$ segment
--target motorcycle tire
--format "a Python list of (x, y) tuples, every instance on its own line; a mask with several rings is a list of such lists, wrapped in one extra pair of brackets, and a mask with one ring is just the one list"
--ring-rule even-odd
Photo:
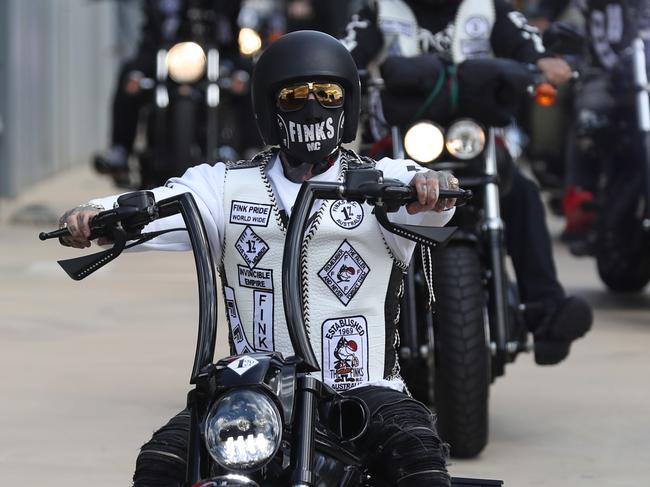
[[(648, 240), (640, 236), (636, 242), (613, 237), (611, 233), (600, 237), (596, 253), (597, 268), (600, 279), (611, 291), (619, 293), (637, 293), (642, 291), (650, 280), (650, 255), (648, 255)], [(647, 245), (641, 245), (639, 241), (645, 241)]]
[(597, 228), (596, 259), (598, 274), (602, 281), (611, 291), (621, 293), (637, 293), (643, 290), (650, 280), (650, 254), (649, 249), (650, 241), (637, 216), (641, 189), (639, 177), (625, 194), (615, 197), (620, 186), (616, 180), (612, 181), (605, 190), (606, 195), (612, 194), (608, 198), (609, 204), (600, 214)]
[(489, 388), (491, 381), (491, 359), (484, 312), (486, 304), (481, 264), (477, 249), (470, 245), (453, 243), (434, 253), (433, 262), (434, 288), (436, 299), (435, 329), (436, 353), (435, 388), (435, 408), (438, 414), (438, 425), (441, 438), (450, 444), (451, 455), (458, 458), (471, 458), (479, 454), (488, 442), (488, 416)]

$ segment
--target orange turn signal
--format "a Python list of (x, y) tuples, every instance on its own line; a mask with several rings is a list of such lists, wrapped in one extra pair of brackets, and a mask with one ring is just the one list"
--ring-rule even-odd
[(551, 106), (555, 101), (557, 97), (557, 90), (554, 86), (549, 83), (541, 83), (536, 87), (535, 92), (535, 100), (538, 105), (546, 107)]

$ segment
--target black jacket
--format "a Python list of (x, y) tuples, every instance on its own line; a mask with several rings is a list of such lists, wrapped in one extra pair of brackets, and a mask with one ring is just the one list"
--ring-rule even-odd
[[(525, 63), (534, 63), (545, 55), (537, 29), (527, 24), (525, 17), (504, 0), (494, 0), (496, 12), (496, 19), (491, 36), (491, 47), (496, 57), (508, 58)], [(383, 36), (377, 24), (377, 13), (371, 5), (365, 5), (347, 26), (347, 36), (353, 36), (356, 40), (356, 45), (351, 52), (358, 66), (365, 67), (374, 59), (383, 46)], [(459, 3), (453, 3), (440, 6), (427, 5), (411, 0), (407, 0), (417, 19), (420, 27), (430, 31), (436, 40), (435, 54), (450, 54), (451, 39), (447, 32), (448, 26), (454, 22)]]

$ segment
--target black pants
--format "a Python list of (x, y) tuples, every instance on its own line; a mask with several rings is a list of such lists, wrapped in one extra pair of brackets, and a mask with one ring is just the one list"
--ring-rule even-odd
[(155, 69), (155, 52), (141, 52), (136, 58), (124, 63), (121, 67), (116, 88), (113, 99), (112, 108), (112, 130), (111, 141), (113, 145), (122, 145), (129, 152), (131, 152), (136, 134), (139, 112), (146, 99), (147, 94), (141, 91), (136, 94), (130, 94), (124, 91), (131, 72), (138, 71), (142, 73), (146, 77), (153, 77)]
[(545, 212), (537, 185), (521, 173), (519, 169), (515, 169), (511, 190), (501, 199), (501, 210), (506, 229), (506, 243), (507, 251), (511, 258), (516, 275), (521, 301), (525, 303), (536, 303), (543, 304), (564, 298), (564, 291), (558, 280), (553, 255), (552, 244), (545, 218)]
[[(435, 417), (423, 404), (402, 393), (383, 387), (369, 386), (347, 391), (345, 395), (354, 396), (364, 401), (368, 407), (370, 418), (367, 430), (355, 445), (364, 457), (370, 474), (381, 486), (449, 487), (450, 482), (445, 465), (448, 449), (441, 441), (435, 429)], [(186, 457), (190, 420), (188, 411), (182, 411), (153, 435), (152, 439), (143, 446), (137, 459), (134, 477), (134, 487), (180, 487), (185, 477)]]

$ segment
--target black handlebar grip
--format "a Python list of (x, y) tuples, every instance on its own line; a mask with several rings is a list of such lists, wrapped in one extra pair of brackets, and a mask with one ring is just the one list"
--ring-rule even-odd
[(67, 228), (62, 228), (49, 232), (41, 232), (39, 235), (39, 239), (43, 241), (46, 240), (54, 238), (59, 238), (67, 236), (71, 235), (70, 234)]

